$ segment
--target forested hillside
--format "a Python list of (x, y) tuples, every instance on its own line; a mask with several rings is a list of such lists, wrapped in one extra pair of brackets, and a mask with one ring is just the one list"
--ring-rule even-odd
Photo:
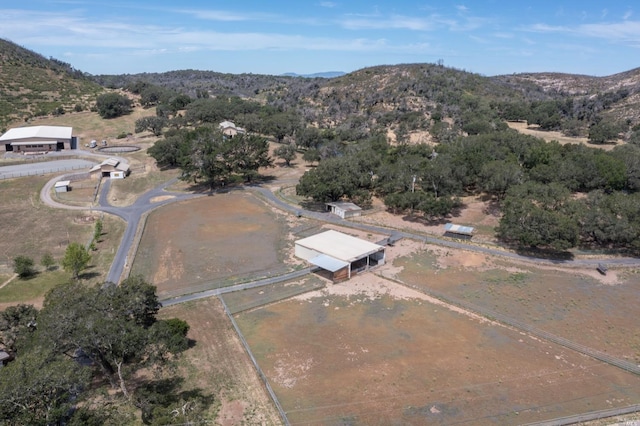
[[(155, 107), (157, 116), (137, 121), (135, 132), (150, 131), (161, 138), (149, 152), (164, 166), (182, 168), (183, 178), (213, 186), (254, 179), (258, 168), (271, 162), (266, 156), (264, 137), (282, 144), (275, 155), (288, 162), (295, 150), (302, 153), (305, 161), (316, 166), (301, 179), (297, 193), (320, 201), (348, 199), (367, 205), (373, 197), (381, 197), (392, 212), (422, 214), (428, 220), (449, 217), (460, 204), (463, 196), (482, 194), (492, 197), (503, 212), (498, 235), (504, 242), (518, 246), (562, 250), (578, 246), (640, 251), (640, 69), (606, 77), (543, 73), (487, 77), (435, 64), (411, 64), (369, 67), (336, 78), (311, 78), (246, 74), (236, 75), (194, 70), (112, 76), (87, 76), (58, 61), (46, 59), (6, 42), (2, 61), (5, 88), (13, 84), (12, 96), (19, 92), (39, 95), (37, 103), (22, 95), (25, 107), (3, 115), (4, 119), (27, 117), (44, 104), (43, 98), (58, 99), (57, 114), (70, 109), (60, 99), (70, 99), (70, 92), (90, 102), (100, 101), (100, 110), (111, 111), (112, 102), (130, 101), (111, 94), (114, 100), (73, 91), (74, 86), (94, 90), (122, 89), (144, 107)], [(530, 126), (587, 138), (592, 147), (550, 143), (509, 130), (506, 121), (526, 121)], [(231, 140), (219, 134), (218, 123), (231, 119), (243, 132)], [(43, 76), (28, 81), (8, 78), (4, 71), (19, 66), (26, 69), (22, 73)], [(620, 145), (607, 152), (596, 148), (602, 145)], [(38, 81), (52, 89), (46, 93)], [(1, 104), (16, 107), (18, 101)]]
[(68, 64), (52, 58), (48, 59), (39, 54), (21, 47), (9, 41), (0, 39), (0, 131), (4, 131), (10, 123), (23, 122), (34, 116), (41, 116), (53, 114), (60, 115), (68, 112), (88, 110), (95, 97), (104, 90), (80, 71), (74, 69)]

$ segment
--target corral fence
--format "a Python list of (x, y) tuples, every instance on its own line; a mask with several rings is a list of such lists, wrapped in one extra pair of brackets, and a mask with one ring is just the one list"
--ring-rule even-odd
[(48, 168), (45, 170), (37, 170), (21, 172), (0, 172), (0, 180), (32, 176), (39, 176), (47, 174), (63, 172), (74, 170), (82, 169), (86, 169), (88, 167), (85, 165), (75, 165), (77, 166), (56, 167), (52, 168)]
[(255, 368), (257, 372), (279, 413), (284, 425), (290, 426), (290, 423), (283, 408), (280, 403), (268, 380), (268, 378), (258, 364), (247, 342), (238, 325), (223, 299), (219, 297), (220, 302), (221, 302), (227, 316), (231, 322), (238, 337)]
[(510, 317), (491, 310), (431, 289), (427, 289), (413, 285), (385, 276), (384, 278), (394, 281), (404, 286), (409, 287), (423, 293), (455, 306), (459, 307), (480, 315), (488, 319), (496, 321), (528, 333), (535, 336), (546, 340), (575, 351), (626, 371), (640, 376), (640, 365), (613, 356), (598, 350), (578, 343), (542, 330)]
[(79, 157), (72, 155), (57, 155), (53, 156), (44, 154), (38, 154), (36, 155), (32, 155), (24, 156), (19, 159), (11, 160), (3, 162), (0, 162), (0, 166), (8, 166), (21, 165), (27, 163), (31, 164), (36, 163), (48, 162), (52, 161), (77, 159)]

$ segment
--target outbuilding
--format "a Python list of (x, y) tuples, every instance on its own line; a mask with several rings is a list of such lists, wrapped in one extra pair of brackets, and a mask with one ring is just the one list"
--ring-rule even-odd
[(362, 212), (362, 208), (353, 203), (349, 202), (333, 202), (329, 203), (326, 203), (327, 210), (336, 215), (344, 219), (360, 216)]
[(473, 227), (459, 225), (451, 223), (447, 223), (445, 226), (445, 236), (464, 239), (471, 239), (473, 235), (474, 229)]
[(112, 179), (121, 179), (125, 177), (129, 174), (130, 170), (129, 165), (120, 161), (116, 158), (110, 158), (91, 168), (89, 172), (92, 177), (108, 177)]
[(295, 255), (320, 268), (322, 273), (334, 282), (349, 279), (353, 275), (385, 263), (385, 247), (368, 241), (333, 230), (329, 230), (300, 240), (295, 242)]
[(7, 152), (30, 153), (35, 153), (73, 149), (77, 148), (77, 139), (72, 136), (72, 127), (56, 126), (31, 126), (10, 129), (0, 137), (0, 147)]
[(70, 191), (70, 182), (69, 180), (65, 180), (63, 181), (59, 181), (55, 183), (54, 188), (56, 193), (66, 192)]

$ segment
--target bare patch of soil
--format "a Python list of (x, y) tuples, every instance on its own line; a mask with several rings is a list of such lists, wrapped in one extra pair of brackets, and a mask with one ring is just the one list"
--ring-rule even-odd
[(277, 249), (282, 246), (281, 235), (287, 235), (286, 225), (270, 209), (248, 192), (232, 192), (172, 204), (155, 211), (148, 218), (132, 269), (134, 274), (141, 274), (156, 285), (161, 298), (173, 292), (187, 292), (198, 289), (201, 285), (253, 274), (260, 274), (266, 271), (287, 268), (282, 263), (281, 252)]
[(608, 151), (612, 150), (616, 146), (624, 143), (621, 139), (616, 143), (600, 145), (596, 144), (590, 144), (587, 137), (569, 137), (564, 135), (558, 131), (548, 131), (540, 130), (538, 125), (529, 125), (525, 122), (507, 122), (509, 127), (516, 130), (521, 133), (537, 137), (545, 140), (549, 142), (552, 141), (556, 141), (563, 145), (566, 144), (581, 144)]

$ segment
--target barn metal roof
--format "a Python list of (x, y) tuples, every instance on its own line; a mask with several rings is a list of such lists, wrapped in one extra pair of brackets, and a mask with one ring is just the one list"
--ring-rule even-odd
[(331, 272), (335, 272), (348, 266), (350, 264), (347, 262), (345, 262), (327, 255), (322, 254), (309, 260), (309, 262), (323, 269), (327, 270)]
[(37, 138), (50, 139), (72, 139), (72, 127), (56, 126), (30, 126), (28, 127), (22, 127), (10, 129), (0, 137), (0, 141), (15, 141), (23, 139)]
[(352, 262), (379, 251), (384, 250), (383, 246), (333, 230), (330, 230), (296, 241), (296, 244), (313, 250), (344, 262)]
[(445, 224), (445, 231), (459, 234), (470, 235), (474, 232), (474, 228), (472, 227), (458, 225), (450, 223)]

